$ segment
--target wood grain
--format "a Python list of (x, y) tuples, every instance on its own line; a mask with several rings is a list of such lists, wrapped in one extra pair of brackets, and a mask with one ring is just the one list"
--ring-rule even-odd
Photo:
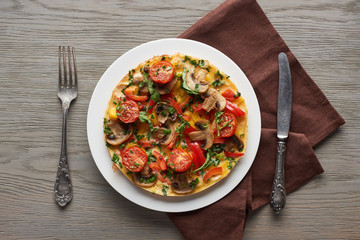
[[(92, 92), (102, 74), (113, 61), (128, 50), (142, 43), (156, 39), (177, 36), (223, 1), (218, 0), (200, 1), (114, 1), (69, 1), (32, 0), (28, 1), (2, 1), (0, 5), (0, 111), (0, 204), (0, 239), (144, 239), (182, 239), (181, 235), (165, 214), (142, 208), (125, 199), (109, 186), (98, 171), (90, 153), (86, 136), (86, 119), (88, 106)], [(347, 123), (314, 149), (325, 170), (324, 174), (314, 179), (296, 192), (289, 195), (287, 205), (281, 216), (274, 216), (268, 205), (249, 214), (244, 239), (359, 239), (360, 209), (360, 174), (358, 148), (360, 137), (359, 121), (360, 85), (360, 1), (310, 0), (289, 1), (281, 0), (259, 0), (260, 4), (272, 23), (307, 71)], [(77, 100), (71, 105), (68, 126), (68, 148), (70, 165), (74, 188), (74, 199), (64, 212), (54, 202), (52, 192), (60, 150), (62, 120), (60, 102), (57, 97), (57, 49), (58, 45), (71, 45), (76, 47), (80, 91)]]

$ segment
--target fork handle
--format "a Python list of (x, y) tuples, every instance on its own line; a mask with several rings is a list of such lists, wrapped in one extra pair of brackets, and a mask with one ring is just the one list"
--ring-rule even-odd
[(67, 152), (66, 133), (66, 125), (69, 106), (71, 102), (63, 102), (62, 106), (63, 110), (62, 134), (62, 139), (60, 159), (59, 163), (55, 182), (54, 191), (55, 200), (59, 206), (63, 207), (67, 205), (71, 201), (72, 197), (72, 187), (69, 169), (68, 162)]

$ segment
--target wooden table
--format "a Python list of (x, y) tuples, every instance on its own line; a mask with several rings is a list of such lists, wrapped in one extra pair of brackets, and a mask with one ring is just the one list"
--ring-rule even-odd
[[(36, 1), (2, 1), (0, 7), (0, 102), (1, 112), (0, 138), (0, 239), (145, 239), (183, 239), (181, 235), (165, 214), (142, 208), (124, 198), (108, 185), (96, 167), (89, 150), (86, 132), (86, 120), (89, 101), (96, 84), (103, 73), (112, 62), (128, 50), (142, 43), (159, 38), (175, 37), (220, 4), (222, 0), (190, 1), (65, 1), (40, 0)], [(251, 213), (247, 221), (244, 239), (354, 239), (360, 237), (360, 174), (358, 148), (360, 137), (359, 123), (360, 57), (360, 1), (310, 0), (289, 1), (281, 0), (259, 0), (260, 4), (275, 27), (310, 75), (322, 90), (347, 123), (314, 149), (325, 170), (324, 174), (315, 178), (296, 192), (289, 195), (287, 205), (281, 216), (275, 216), (268, 206)], [(68, 149), (74, 189), (74, 201), (64, 210), (60, 209), (53, 200), (53, 185), (60, 152), (62, 111), (57, 96), (57, 48), (60, 44), (76, 46), (80, 92), (77, 99), (71, 106), (68, 125)]]

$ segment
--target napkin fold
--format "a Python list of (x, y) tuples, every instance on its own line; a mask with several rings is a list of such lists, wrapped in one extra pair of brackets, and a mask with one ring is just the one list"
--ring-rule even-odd
[[(228, 56), (242, 69), (254, 88), (260, 105), (262, 126), (261, 137), (258, 153), (251, 168), (240, 184), (230, 193), (222, 199), (207, 207), (198, 210), (182, 213), (168, 213), (168, 215), (186, 239), (241, 239), (246, 221), (248, 209), (254, 210), (268, 203), (275, 169), (276, 149), (276, 127), (278, 83), (278, 55), (281, 51), (288, 55), (291, 70), (293, 89), (293, 105), (289, 138), (288, 137), (285, 166), (286, 193), (290, 193), (303, 185), (316, 175), (324, 172), (312, 148), (345, 122), (318, 87), (308, 75), (272, 25), (261, 8), (255, 0), (228, 0), (201, 19), (178, 37), (195, 40), (205, 43), (219, 50)], [(232, 76), (232, 80), (236, 82), (236, 76)]]

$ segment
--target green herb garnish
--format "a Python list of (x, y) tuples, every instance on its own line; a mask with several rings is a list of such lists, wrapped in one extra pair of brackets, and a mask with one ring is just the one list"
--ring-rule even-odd
[(164, 185), (163, 184), (162, 191), (164, 196), (167, 196), (167, 192), (169, 188), (168, 186)]
[(153, 131), (153, 125), (152, 121), (148, 118), (146, 112), (142, 111), (141, 111), (139, 115), (139, 120), (144, 123), (148, 123), (149, 124), (149, 128), (152, 133)]
[(151, 98), (155, 102), (160, 102), (161, 100), (160, 94), (159, 94), (153, 86), (153, 84), (154, 84), (152, 80), (148, 78), (150, 76), (144, 71), (144, 67), (142, 70), (143, 77), (144, 75), (144, 80), (147, 85)]
[(120, 167), (121, 169), (123, 167), (119, 157), (114, 153), (112, 157), (112, 161), (116, 164), (118, 164)]
[(108, 123), (111, 121), (105, 118), (104, 119), (104, 133), (107, 135), (111, 134), (112, 132), (109, 126), (108, 127)]
[(185, 67), (184, 66), (183, 74), (182, 72), (182, 77), (183, 81), (182, 86), (189, 94), (199, 94), (198, 90), (198, 88), (196, 92), (196, 88), (195, 87), (195, 91), (191, 90), (189, 86), (187, 85), (186, 81), (186, 77), (187, 71)]

